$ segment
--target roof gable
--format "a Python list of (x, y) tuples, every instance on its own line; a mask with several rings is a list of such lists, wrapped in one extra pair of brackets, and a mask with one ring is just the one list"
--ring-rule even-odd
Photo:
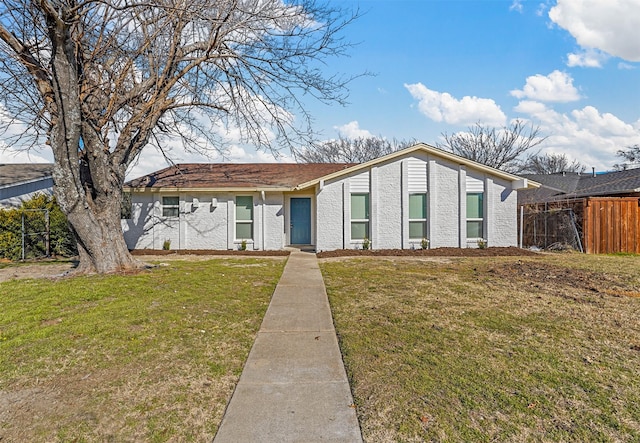
[[(424, 153), (450, 161), (500, 178), (509, 181), (514, 182), (523, 180), (522, 177), (485, 165), (423, 143), (419, 143), (412, 146), (372, 160), (367, 162), (355, 165), (300, 184), (296, 189), (304, 189), (315, 185), (321, 181), (329, 180), (369, 168), (376, 165), (418, 152)], [(536, 188), (540, 186), (538, 183), (524, 180), (523, 184), (525, 188)]]

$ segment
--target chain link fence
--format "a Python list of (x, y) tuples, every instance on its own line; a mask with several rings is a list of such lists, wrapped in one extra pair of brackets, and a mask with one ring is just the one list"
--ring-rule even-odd
[(572, 249), (583, 253), (581, 217), (579, 213), (582, 207), (550, 207), (546, 204), (540, 205), (526, 205), (522, 213), (522, 236), (521, 243), (524, 248), (535, 247), (548, 250), (557, 250)]

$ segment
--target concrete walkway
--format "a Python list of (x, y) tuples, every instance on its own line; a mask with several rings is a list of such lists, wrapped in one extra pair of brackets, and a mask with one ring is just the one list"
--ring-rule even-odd
[(213, 443), (266, 442), (363, 442), (338, 344), (323, 280), (314, 254), (294, 251), (290, 256), (275, 291), (237, 386)]

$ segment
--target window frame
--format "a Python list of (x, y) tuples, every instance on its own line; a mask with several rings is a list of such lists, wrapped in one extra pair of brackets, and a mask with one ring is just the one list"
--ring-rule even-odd
[[(180, 214), (180, 196), (161, 196), (162, 208), (162, 216), (165, 218), (178, 218)], [(177, 204), (171, 204), (165, 203), (165, 199), (177, 199)], [(171, 213), (168, 211), (171, 210)]]
[[(409, 236), (409, 240), (421, 240), (427, 238), (428, 227), (427, 224), (428, 219), (427, 206), (428, 198), (426, 192), (413, 192), (409, 194), (408, 201), (408, 218)], [(423, 196), (424, 200), (422, 210), (424, 214), (424, 218), (412, 218), (411, 213), (411, 206), (412, 196)], [(411, 223), (422, 223), (422, 235), (419, 237), (411, 237)]]
[[(370, 192), (355, 192), (350, 194), (350, 237), (352, 241), (364, 241), (364, 239), (371, 239), (370, 222)], [(366, 198), (365, 203), (365, 218), (354, 218), (353, 209), (354, 208), (353, 201), (353, 196), (363, 196)], [(353, 232), (354, 224), (365, 224), (365, 233), (363, 238), (359, 238), (354, 237)]]
[[(485, 212), (484, 203), (484, 192), (467, 192), (466, 211), (466, 231), (467, 239), (484, 239), (485, 232), (484, 219)], [(469, 211), (470, 207), (469, 202), (469, 195), (480, 195), (480, 203), (479, 208), (481, 217), (469, 217)], [(469, 223), (479, 223), (480, 229), (480, 237), (469, 237)]]
[[(254, 202), (254, 197), (251, 195), (237, 195), (235, 198), (234, 219), (234, 239), (236, 242), (247, 241), (254, 241), (254, 223), (255, 219)], [(239, 209), (238, 200), (239, 199), (246, 198), (251, 200), (250, 209), (250, 219), (240, 219), (238, 216), (238, 207)], [(250, 237), (238, 237), (238, 224), (243, 225), (249, 225), (250, 229)]]

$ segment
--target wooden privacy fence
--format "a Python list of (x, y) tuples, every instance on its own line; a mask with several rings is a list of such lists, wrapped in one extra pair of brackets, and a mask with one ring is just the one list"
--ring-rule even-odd
[(583, 235), (583, 242), (586, 253), (640, 253), (640, 212), (639, 199), (635, 197), (624, 198), (596, 197), (584, 198), (583, 223), (582, 229)]

